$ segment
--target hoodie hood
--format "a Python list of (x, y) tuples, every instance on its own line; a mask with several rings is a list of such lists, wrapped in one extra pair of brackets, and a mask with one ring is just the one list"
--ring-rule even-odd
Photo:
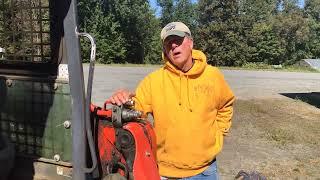
[(162, 57), (165, 63), (165, 68), (178, 75), (182, 75), (181, 74), (188, 76), (197, 75), (201, 74), (204, 70), (207, 64), (207, 62), (206, 57), (204, 53), (198, 50), (194, 50), (193, 48), (192, 53), (192, 58), (194, 62), (194, 63), (191, 69), (185, 73), (175, 67), (163, 53), (162, 56)]

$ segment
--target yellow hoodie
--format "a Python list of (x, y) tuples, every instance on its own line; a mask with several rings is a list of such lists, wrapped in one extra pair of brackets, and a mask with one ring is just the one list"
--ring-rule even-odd
[(136, 109), (142, 110), (145, 113), (152, 112), (154, 117), (154, 124), (157, 140), (157, 159), (161, 176), (182, 178), (192, 176), (203, 172), (222, 149), (223, 141), (223, 135), (227, 133), (231, 125), (231, 119), (233, 112), (232, 106), (235, 98), (232, 92), (221, 73), (218, 69), (207, 64), (205, 55), (200, 51), (196, 50), (192, 50), (192, 55), (194, 62), (193, 66), (188, 72), (184, 73), (178, 70), (166, 59), (163, 67), (148, 75), (141, 81), (136, 90)]

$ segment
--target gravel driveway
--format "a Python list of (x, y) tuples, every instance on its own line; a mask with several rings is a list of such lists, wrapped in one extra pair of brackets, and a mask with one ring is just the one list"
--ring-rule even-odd
[[(320, 92), (320, 73), (311, 73), (289, 72), (258, 71), (241, 70), (222, 70), (225, 77), (238, 99), (266, 98), (273, 97), (280, 98), (285, 97), (279, 94), (281, 93), (301, 93)], [(95, 69), (92, 100), (98, 105), (102, 105), (105, 99), (111, 95), (113, 91), (119, 88), (127, 88), (133, 91), (141, 79), (149, 73), (156, 69), (158, 67), (120, 67), (97, 65)], [(84, 67), (85, 77), (87, 77), (88, 67), (86, 64)]]
[[(225, 141), (223, 150), (217, 157), (218, 161), (219, 173), (222, 180), (233, 180), (239, 170), (251, 171), (254, 170), (263, 174), (269, 179), (318, 179), (320, 176), (320, 154), (319, 150), (320, 142), (320, 123), (319, 119), (320, 115), (320, 73), (275, 72), (267, 71), (227, 70), (222, 71), (234, 92), (237, 98), (235, 105), (231, 131), (229, 135), (225, 137)], [(119, 88), (126, 88), (134, 90), (139, 81), (146, 75), (156, 69), (156, 67), (114, 67), (98, 65), (95, 69), (94, 85), (93, 92), (93, 102), (98, 105), (102, 105), (105, 99), (111, 95), (113, 91)], [(87, 73), (87, 66), (85, 66), (85, 73)]]

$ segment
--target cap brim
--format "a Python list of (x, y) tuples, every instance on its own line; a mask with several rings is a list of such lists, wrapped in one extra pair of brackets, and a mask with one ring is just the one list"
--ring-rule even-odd
[(163, 41), (168, 37), (174, 35), (181, 37), (184, 37), (185, 36), (185, 32), (181, 31), (173, 30), (167, 33), (166, 34), (163, 38), (163, 40), (161, 41)]

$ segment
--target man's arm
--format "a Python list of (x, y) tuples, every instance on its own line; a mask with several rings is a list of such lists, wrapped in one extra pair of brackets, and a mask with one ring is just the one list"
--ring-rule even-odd
[(224, 134), (222, 135), (227, 135), (231, 126), (231, 121), (233, 114), (233, 106), (235, 99), (235, 97), (232, 91), (227, 83), (224, 78), (222, 74), (221, 73), (219, 78), (218, 76), (218, 85), (220, 94), (218, 106), (218, 110), (216, 118), (218, 124), (219, 130)]

